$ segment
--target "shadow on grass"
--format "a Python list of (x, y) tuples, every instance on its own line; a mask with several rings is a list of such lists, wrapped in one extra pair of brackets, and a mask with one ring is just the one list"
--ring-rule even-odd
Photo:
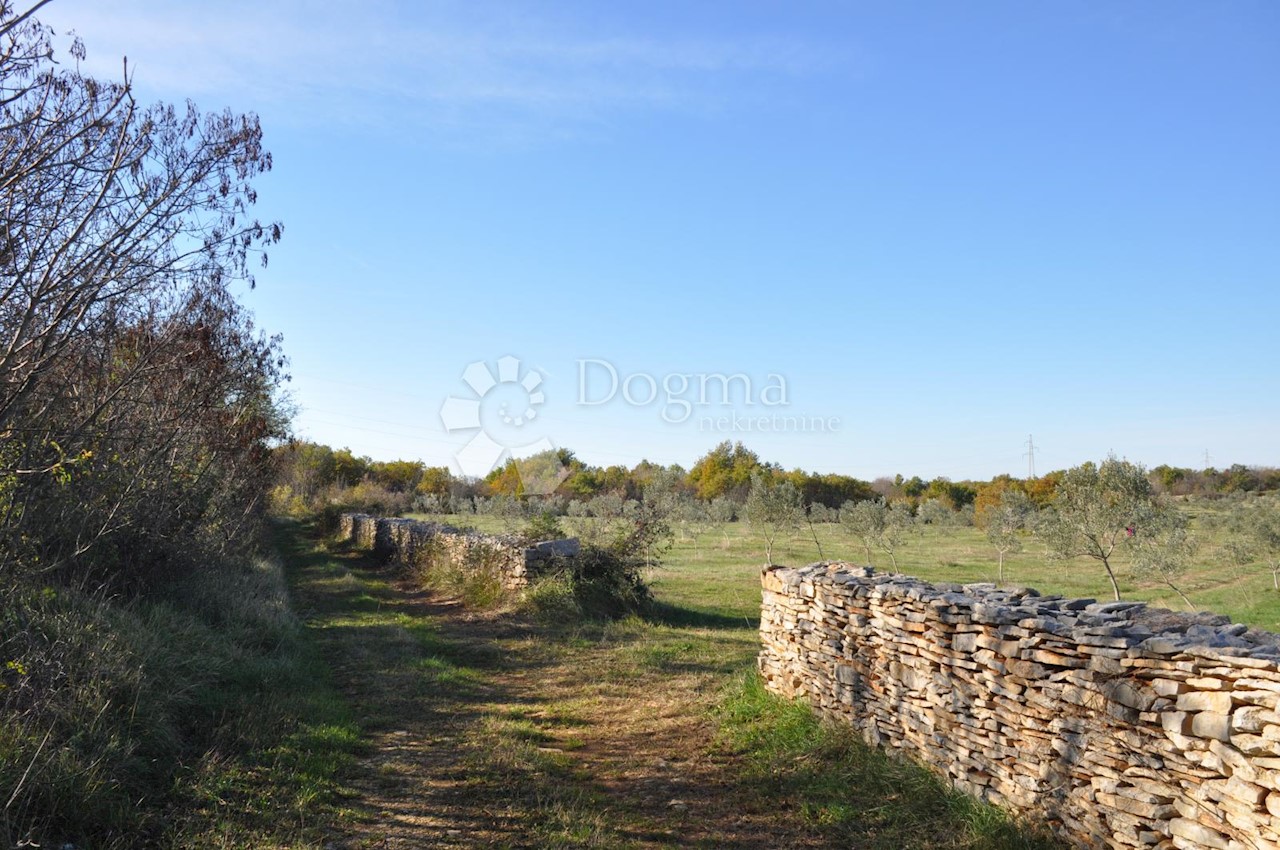
[(655, 601), (647, 609), (645, 619), (653, 623), (666, 626), (726, 630), (759, 629), (759, 619), (726, 615), (678, 606), (667, 602)]
[[(317, 546), (315, 531), (302, 523), (291, 528), (281, 527), (277, 534), (277, 546), (286, 559), (296, 601), (317, 641), (330, 651), (329, 659), (335, 670), (346, 674), (348, 689), (367, 685), (373, 696), (398, 704), (433, 696), (448, 702), (455, 712), (460, 701), (501, 699), (496, 687), (483, 681), (487, 675), (511, 668), (513, 661), (491, 644), (480, 641), (464, 641), (444, 635), (432, 617), (442, 611), (423, 596), (405, 593), (395, 582), (401, 575), (396, 567), (380, 563), (371, 553), (347, 548)], [(449, 685), (447, 691), (431, 688), (439, 679)]]

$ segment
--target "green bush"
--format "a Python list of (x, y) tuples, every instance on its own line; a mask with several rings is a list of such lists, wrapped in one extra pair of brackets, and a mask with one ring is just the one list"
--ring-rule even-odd
[(641, 573), (642, 564), (637, 560), (624, 557), (614, 550), (596, 546), (585, 546), (576, 557), (554, 559), (533, 583), (539, 589), (533, 593), (534, 600), (546, 596), (552, 599), (566, 593), (572, 596), (572, 607), (566, 602), (556, 602), (566, 611), (576, 610), (582, 616), (594, 619), (613, 619), (644, 612), (652, 601), (652, 595)]
[(559, 517), (553, 512), (548, 509), (534, 515), (526, 524), (520, 536), (523, 541), (529, 544), (545, 541), (562, 539), (567, 536), (559, 521)]
[(335, 536), (339, 527), (340, 517), (345, 513), (361, 513), (352, 506), (344, 503), (331, 503), (322, 506), (314, 512), (316, 529), (325, 538)]
[(610, 550), (588, 547), (572, 560), (572, 571), (576, 587), (576, 596), (583, 610), (591, 614), (616, 617), (643, 612), (652, 600), (651, 592), (641, 574), (641, 563)]
[(549, 624), (579, 621), (583, 617), (583, 612), (578, 602), (575, 585), (570, 575), (566, 571), (555, 574), (542, 576), (531, 582), (521, 595), (522, 606), (539, 620)]

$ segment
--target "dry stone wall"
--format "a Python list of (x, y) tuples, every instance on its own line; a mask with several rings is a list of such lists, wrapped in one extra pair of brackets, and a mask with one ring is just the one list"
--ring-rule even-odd
[(343, 514), (339, 516), (338, 531), (338, 536), (342, 541), (350, 543), (360, 549), (371, 550), (374, 546), (377, 518), (363, 514)]
[(338, 538), (358, 548), (373, 551), (378, 557), (401, 564), (418, 564), (428, 556), (435, 562), (442, 560), (460, 569), (488, 569), (497, 571), (506, 589), (523, 589), (552, 559), (576, 557), (581, 547), (577, 539), (551, 540), (528, 545), (513, 537), (482, 534), (445, 525), (400, 518), (380, 518), (362, 514), (344, 514), (339, 517)]
[(772, 567), (764, 569), (760, 669), (771, 691), (806, 700), (819, 714), (855, 725), (869, 742), (901, 751), (943, 772), (959, 789), (1043, 820), (1075, 846), (1123, 848), (1272, 848), (1280, 846), (1280, 638), (1208, 615), (1182, 615), (1136, 603), (1099, 603), (981, 585), (940, 585), (842, 563), (824, 562), (801, 568)]

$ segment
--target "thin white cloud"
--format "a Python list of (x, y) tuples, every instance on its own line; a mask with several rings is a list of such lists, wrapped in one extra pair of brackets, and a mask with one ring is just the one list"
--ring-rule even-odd
[(89, 46), (89, 71), (107, 77), (120, 77), (120, 57), (127, 54), (140, 89), (168, 99), (190, 97), (206, 107), (253, 109), (298, 123), (370, 122), (454, 125), (539, 122), (590, 125), (621, 109), (693, 109), (723, 105), (735, 77), (748, 74), (788, 78), (813, 73), (832, 61), (809, 45), (781, 38), (665, 38), (613, 31), (587, 31), (573, 22), (506, 14), (489, 4), (422, 4), (399, 8), (388, 2), (364, 4), (356, 14), (350, 6), (305, 2), (249, 3), (237, 0), (215, 4), (144, 0), (66, 0), (47, 6), (42, 17), (61, 32), (73, 27)]

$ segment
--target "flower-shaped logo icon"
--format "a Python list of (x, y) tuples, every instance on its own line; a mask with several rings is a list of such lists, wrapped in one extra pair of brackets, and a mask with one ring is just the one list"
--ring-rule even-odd
[(545, 437), (530, 442), (520, 443), (518, 432), (538, 417), (538, 409), (546, 400), (541, 390), (543, 375), (536, 370), (524, 370), (523, 378), (520, 358), (512, 356), (498, 358), (496, 375), (487, 361), (477, 361), (467, 366), (461, 377), (473, 393), (470, 398), (451, 396), (444, 402), (440, 415), (447, 432), (475, 430), (477, 434), (453, 455), (463, 475), (483, 478), (511, 453), (530, 454), (555, 448)]

